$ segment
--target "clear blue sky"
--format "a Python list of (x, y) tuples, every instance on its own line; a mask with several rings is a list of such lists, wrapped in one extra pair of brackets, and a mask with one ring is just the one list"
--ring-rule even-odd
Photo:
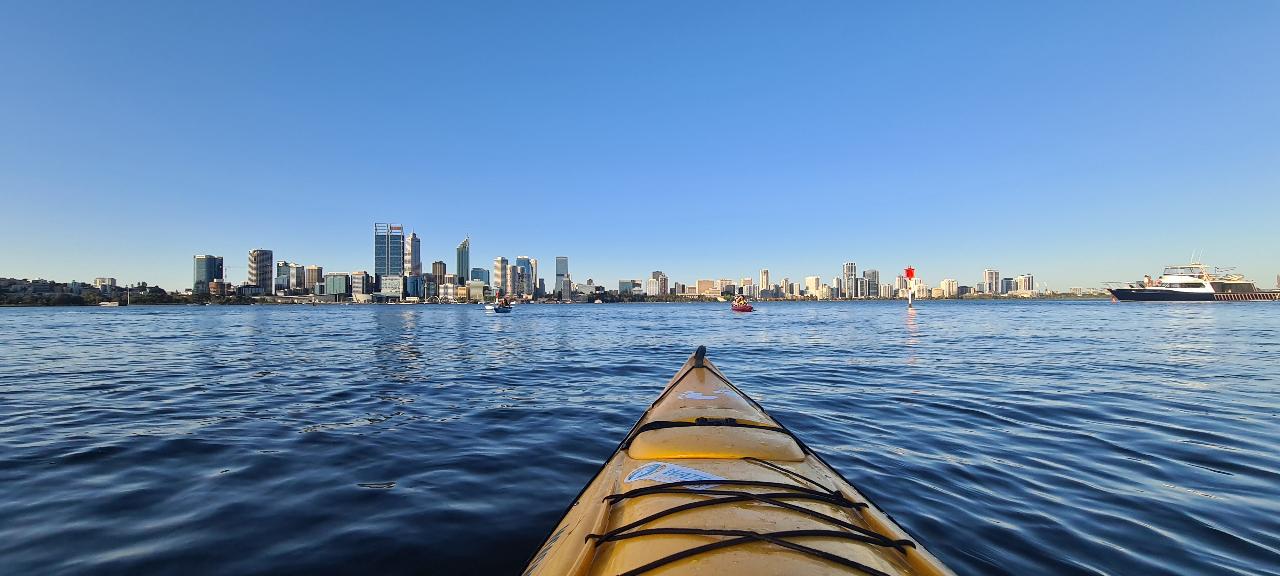
[(244, 280), (247, 250), (264, 246), (281, 258), (341, 271), (372, 268), (372, 223), (399, 222), (422, 235), (426, 260), (443, 259), (453, 268), (453, 247), (468, 233), (473, 241), (472, 264), (488, 267), (495, 255), (539, 257), (546, 278), (556, 255), (568, 255), (575, 278), (609, 284), (661, 268), (676, 280), (752, 276), (767, 266), (775, 276), (837, 275), (844, 260), (890, 272), (912, 263), (931, 284), (949, 276), (973, 285), (987, 266), (1011, 275), (1030, 271), (1054, 289), (1136, 277), (1200, 251), (1206, 263), (1232, 265), (1267, 286), (1280, 270), (1280, 2), (743, 2), (380, 2), (0, 2), (0, 276), (87, 280), (103, 274), (177, 289), (190, 284), (193, 253), (225, 255), (231, 280)]

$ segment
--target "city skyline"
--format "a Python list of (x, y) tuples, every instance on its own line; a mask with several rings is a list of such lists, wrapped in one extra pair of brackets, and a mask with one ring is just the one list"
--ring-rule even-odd
[(24, 248), (0, 252), (0, 276), (83, 280), (104, 275), (176, 289), (188, 285), (192, 254), (222, 255), (228, 278), (244, 278), (246, 250), (267, 246), (279, 260), (320, 264), (327, 270), (367, 270), (368, 222), (400, 221), (421, 236), (423, 261), (456, 262), (453, 246), (470, 234), (473, 267), (500, 256), (571, 254), (576, 277), (608, 284), (661, 268), (672, 278), (740, 278), (768, 266), (776, 277), (834, 276), (846, 260), (884, 272), (912, 264), (931, 277), (973, 284), (984, 267), (1033, 272), (1054, 289), (1136, 279), (1192, 257), (1237, 271), (1263, 284), (1278, 272), (1267, 247), (1278, 238), (1270, 216), (1280, 210), (1280, 67), (1279, 4), (1166, 6), (1153, 26), (1149, 6), (1104, 4), (1003, 6), (997, 13), (941, 4), (923, 13), (910, 6), (686, 6), (676, 20), (662, 6), (509, 6), (503, 19), (477, 7), (397, 5), (358, 11), (367, 28), (351, 30), (350, 8), (318, 5), (316, 26), (281, 36), (295, 15), (284, 6), (259, 6), (250, 22), (228, 6), (83, 6), (74, 11), (33, 2), (13, 6), (0, 23), (0, 61), (7, 66), (0, 95), (0, 243)]

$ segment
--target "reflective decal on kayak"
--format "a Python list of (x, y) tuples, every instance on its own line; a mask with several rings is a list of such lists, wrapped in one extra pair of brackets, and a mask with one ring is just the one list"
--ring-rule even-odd
[(730, 390), (723, 388), (712, 391), (712, 395), (707, 395), (697, 391), (685, 391), (678, 395), (678, 398), (692, 400), (712, 400), (720, 398), (720, 395), (731, 394)]
[(662, 462), (655, 462), (636, 468), (624, 479), (625, 483), (647, 480), (658, 482), (676, 482), (700, 480), (721, 480), (725, 478), (688, 467)]

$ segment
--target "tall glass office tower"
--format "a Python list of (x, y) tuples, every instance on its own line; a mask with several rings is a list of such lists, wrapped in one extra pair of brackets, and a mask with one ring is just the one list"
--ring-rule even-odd
[(196, 255), (194, 258), (193, 293), (209, 293), (209, 282), (223, 279), (223, 257), (208, 255)]
[(515, 294), (532, 294), (533, 289), (531, 260), (528, 256), (517, 256), (515, 265), (518, 271), (517, 280), (517, 285), (513, 291)]
[(457, 247), (457, 251), (456, 271), (459, 284), (465, 284), (468, 280), (473, 279), (470, 275), (471, 270), (469, 257), (470, 251), (469, 235)]
[(376, 277), (396, 275), (401, 276), (405, 274), (404, 264), (405, 256), (405, 238), (402, 225), (397, 224), (375, 223), (374, 248), (374, 273)]
[(568, 286), (569, 281), (568, 258), (561, 256), (555, 258), (556, 266), (556, 282), (552, 292), (561, 292), (560, 298), (565, 299), (571, 298), (572, 289)]

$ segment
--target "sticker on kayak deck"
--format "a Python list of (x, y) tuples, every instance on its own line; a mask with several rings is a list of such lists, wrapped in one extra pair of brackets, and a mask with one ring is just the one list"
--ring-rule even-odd
[(691, 468), (663, 462), (657, 462), (644, 465), (634, 470), (624, 479), (625, 483), (647, 480), (658, 482), (676, 482), (702, 480), (721, 480), (725, 478)]
[(713, 391), (711, 395), (707, 395), (697, 391), (688, 391), (681, 393), (678, 397), (682, 399), (693, 400), (712, 400), (720, 398), (720, 395), (731, 394), (730, 390), (722, 388)]

